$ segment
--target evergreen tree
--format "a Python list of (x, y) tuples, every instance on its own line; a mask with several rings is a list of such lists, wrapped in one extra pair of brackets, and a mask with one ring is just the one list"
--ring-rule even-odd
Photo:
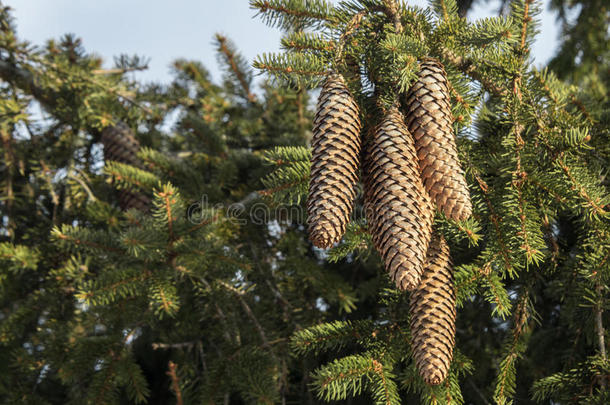
[[(140, 85), (126, 73), (147, 67), (144, 58), (121, 56), (109, 70), (72, 35), (38, 48), (16, 38), (9, 8), (0, 5), (0, 126), (2, 162), (0, 166), (0, 403), (162, 403), (309, 403), (340, 399), (348, 403), (607, 403), (610, 366), (606, 352), (610, 239), (607, 171), (609, 155), (607, 60), (602, 48), (608, 22), (585, 6), (576, 25), (566, 24), (566, 50), (588, 43), (586, 51), (559, 56), (548, 71), (533, 69), (529, 56), (539, 5), (531, 0), (514, 0), (507, 15), (469, 23), (461, 16), (472, 2), (435, 0), (427, 10), (391, 0), (256, 0), (251, 2), (265, 22), (284, 29), (283, 54), (262, 56), (254, 63), (265, 75), (259, 92), (253, 82), (254, 72), (227, 37), (214, 37), (225, 77), (215, 84), (201, 62), (177, 60), (171, 85)], [(338, 242), (326, 251), (309, 243), (308, 223), (318, 209), (341, 208), (329, 223)], [(394, 244), (406, 261), (425, 259), (419, 283), (394, 283), (413, 266), (395, 266)], [(308, 93), (332, 75), (345, 79), (333, 92), (323, 92), (315, 124)], [(383, 213), (365, 208), (389, 206), (423, 211), (387, 228)], [(438, 190), (437, 179), (422, 162), (439, 171), (448, 158), (447, 175), (458, 175)], [(351, 187), (313, 187), (329, 200), (307, 203), (309, 185), (338, 184)], [(309, 163), (317, 156), (333, 156), (333, 171)], [(402, 177), (385, 174), (404, 166), (387, 156), (399, 156), (412, 170)], [(415, 195), (402, 179), (417, 181), (419, 168), (423, 179)], [(419, 232), (420, 243), (413, 245), (410, 232)], [(585, 26), (592, 17), (601, 33)]]
[[(408, 308), (405, 294), (385, 291), (380, 302), (382, 311), (357, 320), (322, 324), (296, 333), (292, 341), (296, 351), (304, 355), (324, 350), (336, 358), (319, 366), (314, 386), (320, 398), (337, 400), (368, 391), (376, 403), (398, 403), (400, 390), (420, 393), (423, 403), (487, 403), (492, 400), (501, 403), (551, 400), (563, 403), (604, 403), (608, 402), (606, 345), (608, 261), (609, 248), (607, 168), (608, 158), (607, 95), (595, 87), (578, 88), (547, 71), (534, 69), (529, 56), (540, 5), (530, 0), (512, 2), (508, 15), (469, 23), (458, 15), (456, 3), (450, 0), (432, 1), (428, 11), (391, 0), (340, 2), (336, 7), (325, 1), (252, 1), (267, 24), (285, 27), (298, 22), (308, 31), (291, 33), (283, 42), (291, 45), (285, 54), (262, 55), (254, 65), (279, 77), (312, 89), (330, 72), (353, 78), (348, 85), (361, 110), (363, 144), (373, 137), (371, 129), (396, 105), (409, 115), (415, 107), (408, 93), (429, 59), (443, 65), (448, 75), (454, 129), (473, 204), (473, 218), (459, 221), (437, 214), (435, 226), (450, 244), (457, 292), (457, 346), (449, 377), (437, 387), (426, 385), (415, 371), (422, 342), (408, 327)], [(359, 217), (355, 209), (355, 217), (342, 242), (327, 253), (331, 260), (355, 260), (370, 250), (365, 223), (374, 241), (380, 231), (374, 220)], [(282, 176), (272, 177), (275, 187), (282, 187), (282, 179), (293, 181), (300, 173), (279, 167)], [(590, 38), (591, 50), (604, 45), (607, 19), (597, 37)], [(421, 316), (415, 301), (412, 316)], [(573, 30), (576, 40), (584, 40)], [(430, 115), (430, 123), (440, 118)], [(414, 301), (423, 296), (414, 293)]]
[[(214, 84), (202, 64), (181, 59), (175, 63), (175, 81), (170, 85), (141, 88), (124, 73), (144, 67), (138, 58), (119, 58), (114, 69), (102, 70), (100, 59), (87, 54), (77, 38), (69, 37), (40, 49), (16, 40), (8, 8), (3, 8), (2, 64), (3, 92), (3, 152), (7, 157), (2, 172), (4, 185), (2, 259), (2, 323), (0, 327), (2, 354), (0, 397), (3, 403), (168, 403), (173, 396), (178, 403), (273, 403), (307, 396), (308, 363), (291, 356), (288, 338), (297, 328), (328, 320), (327, 314), (353, 310), (354, 292), (340, 274), (321, 271), (316, 254), (307, 246), (298, 218), (288, 223), (287, 212), (263, 210), (264, 187), (261, 182), (273, 157), (262, 152), (276, 145), (305, 146), (310, 118), (307, 93), (264, 82), (261, 94), (253, 92), (253, 72), (228, 39), (216, 36), (219, 59), (227, 71), (223, 84)], [(157, 129), (170, 120), (176, 120), (169, 133)], [(42, 108), (42, 119), (29, 112), (31, 106)]]

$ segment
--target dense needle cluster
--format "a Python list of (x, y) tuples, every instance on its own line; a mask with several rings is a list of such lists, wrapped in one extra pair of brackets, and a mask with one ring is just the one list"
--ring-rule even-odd
[[(455, 293), (448, 245), (440, 235), (432, 235), (434, 205), (448, 217), (457, 220), (465, 220), (471, 215), (472, 207), (466, 181), (458, 157), (453, 131), (448, 82), (443, 66), (437, 60), (425, 59), (421, 63), (418, 78), (404, 97), (405, 117), (395, 106), (387, 111), (368, 139), (364, 148), (362, 171), (363, 175), (365, 215), (375, 247), (380, 254), (391, 278), (399, 289), (412, 291), (410, 308), (413, 354), (420, 373), (426, 384), (439, 385), (447, 376), (452, 357), (455, 338)], [(312, 164), (308, 203), (310, 240), (318, 247), (326, 248), (341, 240), (353, 208), (359, 163), (360, 125), (358, 108), (340, 75), (332, 74), (327, 79), (320, 95), (314, 126)]]

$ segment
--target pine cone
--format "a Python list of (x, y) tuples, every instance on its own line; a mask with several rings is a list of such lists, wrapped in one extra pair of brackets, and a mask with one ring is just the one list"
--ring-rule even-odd
[(358, 176), (360, 148), (360, 124), (358, 107), (340, 75), (332, 74), (326, 79), (320, 95), (314, 123), (312, 147), (311, 173), (307, 205), (309, 237), (314, 245), (321, 248), (327, 248), (340, 240), (344, 233), (354, 205)]
[(412, 139), (404, 123), (402, 115), (397, 109), (393, 109), (384, 118), (367, 144), (364, 170), (365, 174), (365, 213), (374, 244), (384, 261), (386, 269), (398, 288), (402, 290), (412, 290), (418, 285), (422, 274), (431, 233), (433, 217), (433, 207), (429, 196), (423, 186), (418, 169), (416, 154)]
[(456, 296), (448, 245), (442, 236), (434, 234), (432, 238), (428, 251), (426, 267), (420, 283), (410, 298), (410, 307), (412, 342), (413, 355), (420, 374), (426, 383), (432, 385), (439, 385), (447, 376), (452, 358), (455, 340)]
[[(138, 167), (141, 167), (141, 163), (137, 155), (140, 147), (139, 143), (132, 133), (130, 128), (125, 123), (118, 123), (114, 126), (108, 126), (102, 131), (101, 140), (104, 147), (104, 159), (110, 161), (114, 161)], [(119, 204), (124, 211), (133, 208), (143, 211), (147, 210), (150, 202), (148, 198), (140, 193), (128, 190), (119, 190)]]
[(427, 190), (439, 209), (448, 217), (457, 220), (465, 220), (471, 215), (472, 209), (468, 187), (458, 157), (452, 126), (452, 119), (448, 81), (443, 67), (440, 62), (431, 59), (427, 59), (420, 63), (419, 79), (412, 86), (405, 97), (406, 117), (406, 122), (410, 132), (414, 136), (422, 179)]

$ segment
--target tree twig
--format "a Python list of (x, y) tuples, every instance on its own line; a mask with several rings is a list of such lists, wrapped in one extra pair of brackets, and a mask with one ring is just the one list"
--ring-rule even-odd
[(172, 382), (171, 387), (175, 394), (176, 398), (176, 405), (183, 405), (183, 400), (181, 391), (179, 383), (179, 378), (176, 371), (178, 365), (170, 360), (168, 364), (168, 370), (166, 373), (171, 379)]
[(403, 28), (400, 16), (398, 3), (394, 0), (383, 0), (383, 5), (384, 3), (386, 13), (393, 23), (397, 33), (401, 33)]
[(247, 80), (237, 63), (234, 52), (229, 47), (227, 44), (227, 38), (219, 34), (216, 34), (216, 38), (218, 42), (220, 51), (225, 57), (230, 68), (234, 73), (246, 95), (248, 101), (252, 103), (256, 103), (257, 99), (255, 94), (251, 92), (250, 85)]
[(153, 350), (166, 349), (190, 349), (200, 342), (198, 341), (192, 341), (193, 342), (170, 343), (172, 344), (160, 343), (152, 343), (151, 345)]
[(446, 60), (457, 67), (462, 72), (473, 79), (481, 83), (486, 90), (497, 96), (505, 96), (506, 90), (497, 85), (491, 80), (480, 73), (472, 61), (461, 56), (456, 55), (450, 50), (446, 48), (441, 48), (441, 56)]
[(254, 313), (244, 298), (243, 299), (244, 292), (218, 279), (219, 284), (236, 294), (240, 303), (240, 304), (254, 325), (258, 332), (264, 347), (269, 350), (270, 353), (276, 362), (279, 362), (270, 344), (263, 327), (262, 326), (256, 317)]
[[(598, 282), (596, 286), (596, 291), (598, 295), (598, 299), (601, 301), (595, 306), (595, 315), (596, 329), (598, 344), (600, 355), (605, 361), (607, 358), (605, 343), (605, 332), (603, 324), (603, 312), (601, 300), (603, 300), (603, 288), (602, 284)], [(600, 378), (601, 387), (605, 390), (607, 386), (606, 378)]]

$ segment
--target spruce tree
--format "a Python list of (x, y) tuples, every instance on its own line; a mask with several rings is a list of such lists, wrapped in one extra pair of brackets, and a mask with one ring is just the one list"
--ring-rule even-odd
[[(423, 403), (502, 403), (552, 400), (564, 403), (604, 403), (608, 402), (606, 336), (609, 265), (608, 188), (606, 177), (608, 158), (607, 95), (601, 96), (597, 88), (577, 88), (549, 71), (533, 68), (530, 50), (536, 31), (539, 4), (529, 0), (511, 2), (508, 15), (471, 22), (459, 16), (454, 0), (432, 1), (430, 9), (422, 9), (392, 0), (339, 2), (286, 0), (264, 1), (251, 1), (266, 23), (284, 28), (298, 23), (305, 31), (289, 33), (282, 43), (288, 44), (286, 53), (261, 55), (254, 65), (284, 80), (314, 89), (330, 70), (353, 78), (348, 87), (360, 105), (363, 143), (373, 142), (374, 127), (396, 106), (409, 116), (423, 103), (435, 103), (435, 96), (414, 101), (418, 77), (429, 77), (429, 61), (446, 69), (450, 96), (452, 129), (457, 136), (458, 154), (472, 200), (473, 218), (453, 218), (437, 213), (434, 227), (449, 242), (457, 295), (457, 342), (449, 376), (441, 383), (421, 378), (422, 356), (431, 356), (418, 337), (420, 325), (409, 331), (408, 317), (421, 316), (417, 306), (421, 295), (412, 292), (411, 314), (404, 294), (382, 289), (380, 310), (360, 319), (322, 324), (297, 332), (291, 341), (296, 351), (303, 355), (324, 351), (335, 360), (320, 362), (313, 388), (323, 400), (345, 399), (367, 391), (375, 403), (398, 403), (401, 392), (420, 394)], [(377, 219), (355, 215), (342, 242), (328, 251), (329, 260), (369, 260), (370, 242), (381, 236)], [(278, 189), (304, 174), (280, 167), (282, 175), (271, 178)], [(424, 122), (439, 127), (446, 125), (434, 106)], [(440, 161), (454, 174), (460, 174), (447, 156)], [(604, 42), (598, 37), (590, 39), (597, 48)], [(423, 152), (419, 162), (430, 158)]]
[[(607, 29), (602, 2), (597, 15), (585, 0), (576, 25), (566, 20), (567, 50), (587, 41), (587, 52), (560, 55), (549, 71), (533, 69), (528, 49), (535, 38), (537, 2), (513, 1), (508, 15), (471, 22), (460, 17), (472, 2), (434, 0), (426, 10), (392, 0), (258, 0), (250, 2), (265, 22), (284, 29), (283, 54), (261, 56), (254, 65), (265, 73), (260, 91), (253, 82), (254, 72), (229, 39), (217, 34), (215, 42), (225, 77), (215, 84), (201, 62), (176, 60), (171, 85), (140, 85), (126, 73), (147, 67), (144, 58), (120, 56), (110, 70), (73, 35), (36, 47), (17, 38), (8, 8), (0, 5), (0, 124), (2, 164), (0, 170), (0, 403), (152, 403), (308, 403), (342, 399), (347, 403), (607, 403), (610, 366), (607, 357), (609, 239), (607, 170), (609, 157), (607, 58), (600, 49)], [(307, 209), (310, 186), (332, 178), (346, 187), (320, 193), (342, 210), (331, 249), (320, 249), (309, 241)], [(344, 83), (336, 98), (321, 95), (327, 110), (316, 108), (309, 95), (331, 75), (340, 75)], [(419, 280), (409, 289), (394, 280), (412, 270), (395, 257), (423, 261)], [(443, 192), (441, 179), (427, 172), (421, 161), (457, 177), (448, 183), (457, 193)], [(349, 132), (350, 149), (329, 141), (329, 127)], [(433, 147), (418, 147), (417, 131), (435, 126)], [(335, 164), (330, 176), (315, 155)], [(411, 230), (428, 242), (413, 244)], [(385, 212), (366, 210), (372, 201)], [(424, 194), (438, 189), (443, 200)]]
[[(0, 396), (3, 403), (205, 403), (282, 402), (289, 398), (307, 398), (308, 364), (291, 356), (288, 337), (299, 327), (329, 320), (327, 314), (353, 310), (354, 292), (340, 274), (322, 271), (297, 218), (288, 223), (287, 212), (264, 210), (265, 186), (259, 180), (267, 174), (273, 155), (262, 152), (279, 144), (287, 148), (305, 145), (311, 118), (307, 93), (264, 81), (261, 92), (254, 93), (253, 72), (228, 39), (219, 35), (215, 38), (220, 61), (227, 71), (223, 83), (214, 84), (201, 63), (183, 60), (175, 61), (175, 79), (170, 86), (142, 86), (129, 80), (127, 72), (145, 67), (137, 58), (120, 57), (115, 68), (102, 70), (100, 59), (86, 53), (76, 36), (37, 49), (16, 39), (8, 8), (4, 8), (1, 70), (4, 110), (10, 119), (3, 122), (3, 153), (7, 158), (2, 174), (7, 204), (3, 204), (2, 279), (0, 341), (2, 348)], [(30, 104), (42, 110), (44, 121), (27, 111)], [(171, 118), (176, 121), (169, 133), (157, 129)]]

